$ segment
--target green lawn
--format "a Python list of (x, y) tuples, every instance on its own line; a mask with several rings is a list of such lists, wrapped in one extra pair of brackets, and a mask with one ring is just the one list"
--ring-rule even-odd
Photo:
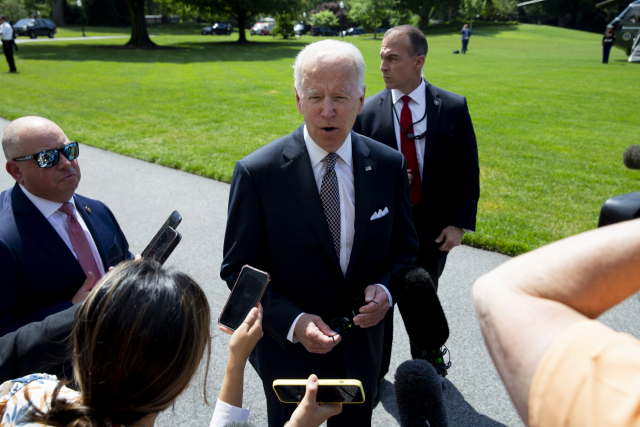
[[(601, 65), (600, 35), (541, 26), (521, 25), (517, 26), (478, 28), (471, 40), (467, 56), (450, 54), (460, 47), (459, 35), (428, 35), (430, 47), (425, 72), (429, 82), (467, 97), (478, 140), (482, 178), (477, 233), (465, 236), (466, 243), (515, 255), (596, 226), (600, 205), (610, 196), (640, 190), (640, 173), (626, 170), (620, 161), (625, 146), (639, 142), (638, 97), (638, 64), (628, 64), (622, 50), (613, 49), (609, 65)], [(91, 145), (229, 182), (235, 161), (258, 147), (291, 132), (303, 121), (294, 105), (292, 63), (302, 45), (318, 39), (307, 37), (293, 41), (274, 40), (270, 37), (248, 36), (255, 44), (235, 45), (236, 33), (231, 36), (167, 35), (155, 37), (154, 42), (174, 49), (144, 51), (109, 48), (126, 43), (123, 39), (74, 42), (33, 43), (21, 45), (17, 58), (18, 75), (0, 74), (3, 99), (0, 116), (11, 119), (30, 114), (44, 115), (61, 125), (69, 137)], [(350, 38), (362, 51), (368, 66), (366, 80), (370, 96), (384, 87), (378, 68), (380, 41), (367, 36)], [(150, 34), (162, 34), (161, 25), (150, 29)], [(118, 29), (104, 29), (102, 34), (125, 32)], [(184, 31), (198, 31), (196, 24)]]

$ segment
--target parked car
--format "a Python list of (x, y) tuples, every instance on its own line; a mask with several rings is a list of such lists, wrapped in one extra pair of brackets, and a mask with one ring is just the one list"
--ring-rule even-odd
[(296, 35), (302, 35), (306, 34), (310, 31), (311, 27), (310, 25), (306, 24), (296, 24), (294, 27), (294, 31)]
[(217, 22), (207, 27), (203, 27), (201, 31), (203, 35), (211, 34), (212, 35), (230, 35), (234, 29), (230, 23), (221, 22)]
[(383, 34), (387, 32), (389, 30), (386, 28), (377, 28), (375, 31), (376, 34)]
[(268, 23), (264, 22), (257, 22), (250, 30), (250, 34), (253, 35), (270, 35), (272, 31), (273, 27)]
[(359, 28), (350, 28), (347, 30), (342, 32), (343, 36), (353, 36), (361, 34), (364, 34), (364, 29), (361, 27), (357, 27)]
[(50, 19), (33, 19), (25, 18), (17, 21), (13, 26), (14, 31), (16, 36), (28, 36), (33, 39), (39, 35), (46, 36), (53, 38), (57, 31), (55, 24)]
[(310, 35), (315, 36), (338, 36), (339, 34), (338, 32), (326, 27), (311, 27), (310, 34)]

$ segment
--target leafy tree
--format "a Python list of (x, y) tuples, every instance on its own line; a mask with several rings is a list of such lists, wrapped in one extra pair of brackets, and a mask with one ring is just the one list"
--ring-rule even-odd
[(276, 25), (274, 29), (274, 34), (278, 35), (282, 35), (283, 39), (287, 39), (292, 36), (294, 32), (293, 29), (294, 28), (293, 15), (290, 13), (283, 13), (276, 15)]
[(131, 38), (126, 44), (126, 46), (135, 47), (141, 47), (156, 46), (156, 43), (152, 42), (149, 36), (144, 11), (144, 0), (126, 0), (130, 12), (131, 20)]
[(323, 33), (324, 37), (324, 31), (326, 27), (330, 27), (338, 25), (338, 20), (335, 16), (334, 13), (329, 10), (325, 10), (316, 13), (311, 16), (311, 24), (318, 27), (322, 27)]
[(515, 0), (492, 0), (493, 13), (495, 17), (499, 20), (507, 20), (514, 12), (517, 7)]
[(185, 3), (192, 4), (205, 14), (222, 14), (234, 19), (238, 22), (239, 32), (239, 43), (247, 43), (245, 30), (245, 26), (250, 18), (259, 14), (282, 14), (289, 13), (294, 14), (301, 9), (302, 4), (301, 0), (183, 0)]
[(382, 24), (382, 20), (389, 18), (391, 10), (393, 10), (397, 3), (397, 0), (354, 0), (351, 4), (351, 8), (348, 15), (351, 20), (359, 21), (366, 30), (373, 30), (375, 40), (377, 37), (376, 29)]
[(461, 0), (459, 8), (459, 12), (462, 17), (467, 20), (472, 24), (473, 18), (483, 13), (486, 5), (486, 0)]

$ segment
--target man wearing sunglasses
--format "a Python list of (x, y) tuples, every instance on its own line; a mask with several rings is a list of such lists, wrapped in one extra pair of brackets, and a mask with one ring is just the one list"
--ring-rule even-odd
[(79, 155), (78, 143), (69, 141), (65, 134), (55, 123), (40, 117), (23, 117), (12, 122), (3, 130), (2, 146), (6, 161), (6, 170), (16, 181), (16, 185), (0, 194), (0, 303), (0, 337), (20, 327), (66, 309), (84, 300), (93, 285), (109, 268), (128, 258), (132, 258), (127, 241), (111, 211), (101, 202), (75, 194), (81, 175), (77, 159)]

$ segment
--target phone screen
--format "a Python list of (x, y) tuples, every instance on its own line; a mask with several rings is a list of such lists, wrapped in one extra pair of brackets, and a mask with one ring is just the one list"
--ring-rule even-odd
[[(337, 386), (339, 385), (325, 385), (319, 384), (316, 398), (316, 402), (335, 403), (360, 403), (365, 401), (361, 391), (360, 387), (351, 385)], [(301, 402), (306, 392), (306, 385), (278, 385), (274, 387), (281, 401), (286, 402)]]
[(264, 289), (269, 280), (268, 274), (245, 265), (242, 269), (234, 287), (219, 319), (219, 324), (235, 331), (243, 322), (251, 309), (256, 306), (261, 298)]
[(145, 258), (150, 258), (160, 262), (166, 260), (165, 253), (173, 246), (175, 240), (179, 234), (174, 229), (170, 227), (166, 227), (162, 233), (159, 237), (146, 253)]

